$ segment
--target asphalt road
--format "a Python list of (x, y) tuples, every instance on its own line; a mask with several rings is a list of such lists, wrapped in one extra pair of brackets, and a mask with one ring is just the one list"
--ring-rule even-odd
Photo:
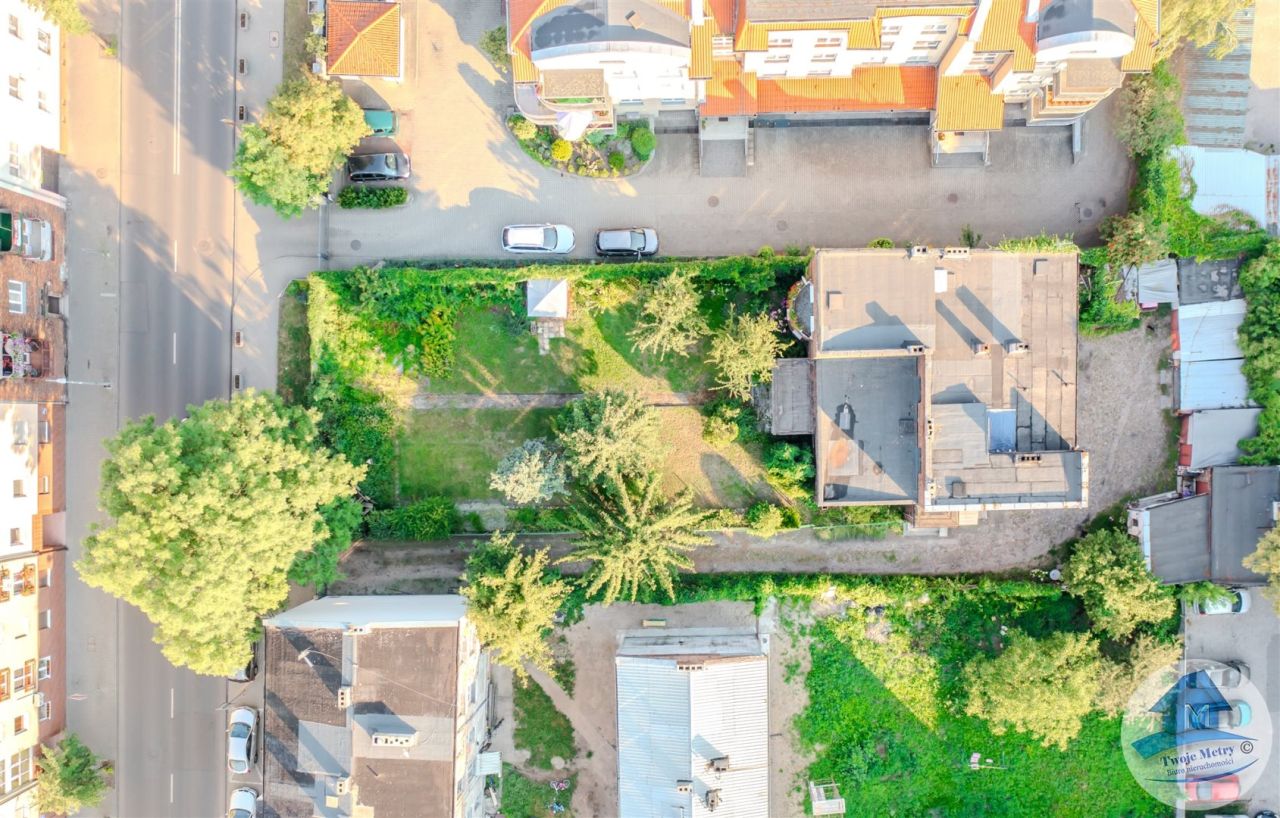
[[(119, 314), (118, 367), (114, 389), (120, 422), (151, 414), (160, 419), (184, 415), (186, 406), (230, 394), (230, 314), (233, 187), (225, 173), (233, 152), (235, 4), (232, 0), (129, 0), (121, 4)], [(116, 602), (117, 742), (115, 755), (116, 815), (141, 818), (213, 816), (225, 813), (224, 712), (226, 682), (173, 668), (152, 641), (152, 625), (136, 608)], [(90, 470), (71, 470), (72, 481), (96, 481)], [(72, 424), (77, 422), (73, 396)]]

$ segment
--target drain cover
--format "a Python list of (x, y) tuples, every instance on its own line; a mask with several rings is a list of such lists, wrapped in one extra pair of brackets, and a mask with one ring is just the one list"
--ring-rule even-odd
[(783, 220), (779, 220), (776, 224), (776, 227), (779, 232), (785, 232), (789, 226), (787, 221)]
[(352, 250), (360, 250), (362, 246), (362, 241), (355, 239), (350, 242), (350, 246)]
[(713, 208), (718, 206), (720, 202), (719, 198), (713, 195), (708, 198), (707, 202), (708, 206)]
[(953, 204), (957, 203), (959, 198), (957, 193), (951, 193), (947, 195), (946, 200), (948, 203)]
[(1084, 208), (1082, 212), (1083, 218), (1092, 218), (1093, 214), (1093, 210), (1090, 208)]
[(197, 250), (202, 255), (209, 255), (213, 248), (212, 240), (207, 239), (201, 239), (197, 244)]

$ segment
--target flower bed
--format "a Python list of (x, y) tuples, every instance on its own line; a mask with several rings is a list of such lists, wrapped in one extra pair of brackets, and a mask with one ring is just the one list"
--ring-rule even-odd
[(632, 122), (620, 123), (615, 134), (593, 131), (577, 142), (569, 142), (558, 137), (554, 129), (546, 126), (539, 126), (519, 115), (513, 115), (507, 119), (507, 126), (527, 154), (545, 166), (559, 169), (581, 176), (603, 178), (627, 176), (639, 171), (652, 157), (656, 144), (653, 133), (646, 122)]

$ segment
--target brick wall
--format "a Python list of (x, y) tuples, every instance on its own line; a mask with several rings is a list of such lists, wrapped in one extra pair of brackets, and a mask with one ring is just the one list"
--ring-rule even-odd
[[(66, 327), (63, 317), (49, 314), (49, 296), (60, 297), (65, 312), (65, 288), (62, 272), (65, 266), (65, 211), (54, 205), (0, 187), (0, 208), (47, 221), (52, 225), (53, 241), (51, 261), (33, 261), (11, 253), (0, 254), (0, 320), (0, 330), (38, 340), (43, 348), (34, 361), (43, 376), (39, 378), (11, 378), (0, 380), (0, 401), (41, 402), (51, 401), (66, 403), (66, 386), (48, 382), (53, 378), (66, 377)], [(25, 283), (26, 307), (22, 314), (9, 312), (7, 295), (10, 280)]]

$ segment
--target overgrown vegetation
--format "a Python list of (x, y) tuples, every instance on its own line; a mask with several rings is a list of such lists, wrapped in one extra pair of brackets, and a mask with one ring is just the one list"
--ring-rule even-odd
[(1280, 465), (1280, 242), (1273, 241), (1267, 245), (1263, 253), (1245, 265), (1239, 279), (1247, 304), (1247, 311), (1238, 333), (1237, 339), (1244, 358), (1242, 370), (1248, 382), (1250, 398), (1262, 408), (1256, 437), (1241, 442), (1242, 462), (1251, 465)]
[(345, 187), (341, 190), (337, 198), (338, 205), (345, 209), (381, 209), (399, 206), (408, 202), (408, 190), (403, 187), (372, 187), (361, 185), (353, 184)]
[(521, 774), (513, 765), (504, 762), (501, 784), (502, 795), (501, 804), (502, 814), (508, 818), (573, 818), (571, 807), (573, 793), (576, 788), (577, 777), (574, 773), (556, 781), (563, 783), (559, 789), (552, 782), (538, 781)]

